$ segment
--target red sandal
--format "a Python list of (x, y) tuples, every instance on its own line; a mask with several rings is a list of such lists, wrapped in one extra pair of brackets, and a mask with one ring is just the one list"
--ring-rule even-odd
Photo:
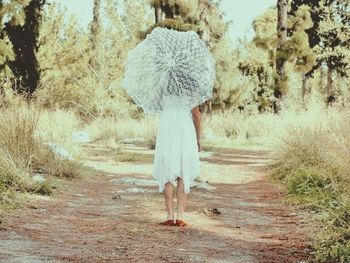
[(175, 224), (174, 225), (174, 220), (173, 219), (169, 219), (169, 220), (164, 221), (159, 224), (161, 225), (170, 226), (174, 226)]
[(187, 223), (184, 221), (180, 219), (176, 219), (176, 221), (175, 225), (180, 227), (184, 227), (187, 226)]

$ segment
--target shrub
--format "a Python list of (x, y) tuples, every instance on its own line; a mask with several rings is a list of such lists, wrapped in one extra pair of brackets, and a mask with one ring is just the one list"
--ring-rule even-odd
[(292, 201), (302, 205), (307, 208), (316, 211), (317, 219), (321, 221), (322, 230), (317, 237), (316, 246), (316, 260), (323, 262), (329, 261), (344, 262), (350, 262), (350, 156), (350, 122), (348, 118), (348, 112), (338, 113), (331, 111), (324, 111), (322, 118), (311, 123), (308, 126), (300, 127), (289, 132), (288, 136), (285, 137), (274, 153), (275, 159), (272, 165), (272, 176), (282, 181)]
[[(52, 186), (52, 181), (50, 176), (60, 176), (73, 177), (80, 174), (82, 167), (78, 161), (64, 159), (59, 156), (50, 148), (46, 145), (40, 136), (37, 136), (37, 130), (40, 117), (40, 110), (34, 106), (22, 101), (17, 102), (2, 108), (0, 114), (0, 204), (4, 207), (12, 207), (11, 202), (15, 203), (16, 192), (29, 192), (43, 194), (51, 194)], [(32, 177), (37, 173), (45, 175), (43, 180), (36, 180)]]

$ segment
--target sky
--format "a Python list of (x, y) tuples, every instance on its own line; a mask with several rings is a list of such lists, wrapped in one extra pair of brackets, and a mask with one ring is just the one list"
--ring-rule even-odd
[[(221, 8), (225, 15), (225, 19), (233, 21), (228, 33), (233, 42), (237, 42), (238, 39), (246, 36), (248, 41), (254, 36), (251, 24), (255, 17), (260, 15), (268, 8), (276, 4), (276, 0), (221, 0)], [(54, 0), (60, 3), (67, 8), (68, 15), (75, 14), (83, 27), (86, 27), (92, 19), (93, 0)]]

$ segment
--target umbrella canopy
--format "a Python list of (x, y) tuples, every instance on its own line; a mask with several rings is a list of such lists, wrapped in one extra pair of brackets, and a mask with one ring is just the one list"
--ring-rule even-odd
[(204, 43), (194, 31), (182, 32), (171, 29), (156, 27), (149, 35), (132, 50), (128, 54), (122, 86), (132, 98), (138, 106), (142, 107), (146, 113), (160, 113), (163, 109), (163, 103), (165, 98), (172, 98), (183, 101), (184, 107), (192, 108), (212, 98), (212, 94), (215, 77), (215, 62), (210, 52)]

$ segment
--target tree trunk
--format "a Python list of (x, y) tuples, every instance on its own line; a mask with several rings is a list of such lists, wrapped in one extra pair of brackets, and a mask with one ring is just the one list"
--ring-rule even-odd
[[(0, 105), (1, 107), (2, 100), (5, 96), (4, 86), (5, 84), (5, 80), (6, 78), (2, 79), (0, 79), (1, 83), (0, 84)], [(0, 1), (0, 8), (1, 6), (1, 0)]]
[(92, 47), (95, 51), (97, 43), (98, 40), (98, 36), (100, 32), (100, 12), (101, 0), (94, 0), (93, 15), (93, 20), (91, 26), (91, 32), (90, 30), (91, 36)]
[(201, 11), (200, 16), (200, 20), (203, 21), (205, 26), (204, 26), (203, 30), (199, 32), (200, 37), (210, 48), (210, 33), (209, 20), (209, 16), (210, 2), (207, 0), (201, 0), (200, 5)]
[(159, 23), (165, 19), (165, 18), (170, 19), (174, 19), (175, 15), (179, 15), (179, 6), (175, 4), (174, 6), (167, 4), (163, 1), (159, 1), (159, 4), (158, 4), (154, 7), (155, 11), (155, 22), (158, 23)]
[(169, 19), (173, 19), (176, 17), (174, 16), (178, 14), (176, 12), (178, 8), (179, 7), (175, 4), (176, 5), (165, 4), (164, 2), (161, 6), (162, 12), (164, 14), (165, 18)]
[(326, 88), (327, 98), (327, 106), (332, 106), (332, 105), (335, 100), (335, 96), (333, 88), (333, 69), (329, 67), (328, 66), (327, 77), (327, 84)]
[(16, 79), (20, 84), (13, 87), (17, 92), (25, 95), (30, 98), (38, 86), (40, 78), (40, 71), (37, 59), (35, 54), (38, 48), (37, 41), (39, 33), (39, 28), (42, 15), (42, 8), (46, 1), (44, 0), (32, 0), (24, 9), (26, 19), (23, 26), (15, 25), (11, 24), (11, 21), (6, 23), (5, 30), (11, 41), (16, 56), (15, 60), (9, 63), (9, 65)]
[(155, 22), (156, 24), (161, 22), (163, 19), (162, 10), (160, 6), (156, 6), (158, 7), (155, 7)]
[(308, 79), (305, 73), (302, 73), (302, 104), (305, 110), (306, 108), (307, 110), (307, 100), (309, 93), (308, 84), (307, 86)]
[(325, 74), (324, 70), (322, 66), (322, 63), (320, 69), (319, 67), (320, 73), (319, 86), (322, 91), (324, 88), (324, 82)]
[(91, 58), (90, 61), (89, 61), (94, 70), (97, 70), (99, 66), (98, 44), (100, 32), (101, 31), (100, 22), (100, 14), (101, 0), (94, 0), (93, 13), (93, 18), (90, 31), (90, 36), (91, 46), (93, 53)]
[(274, 109), (275, 113), (279, 113), (282, 108), (282, 102), (283, 94), (286, 89), (286, 81), (285, 66), (286, 58), (284, 52), (284, 47), (287, 37), (287, 18), (288, 4), (288, 0), (277, 0), (277, 17), (278, 15), (277, 24), (277, 37), (276, 60), (276, 71), (277, 75), (275, 83), (275, 89), (274, 94), (275, 98)]
[[(201, 0), (199, 5), (200, 5), (201, 12), (200, 15), (200, 20), (204, 22), (205, 25), (202, 31), (199, 32), (199, 34), (200, 38), (204, 41), (209, 48), (211, 47), (210, 36), (209, 17), (210, 2), (207, 0)], [(212, 101), (210, 100), (208, 101), (207, 101), (203, 104), (200, 106), (205, 109), (204, 110), (203, 112), (211, 114), (212, 112)]]

